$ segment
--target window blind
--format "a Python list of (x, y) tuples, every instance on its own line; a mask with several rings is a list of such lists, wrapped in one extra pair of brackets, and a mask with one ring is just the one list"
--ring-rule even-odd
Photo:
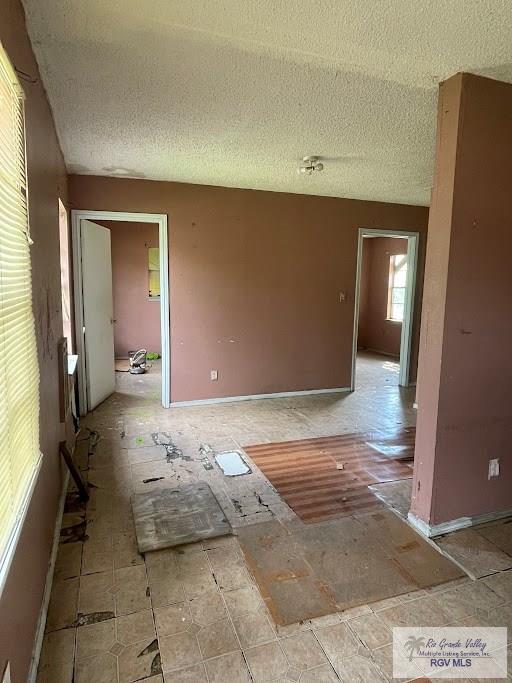
[(14, 70), (0, 43), (0, 561), (4, 559), (5, 553), (12, 539), (39, 457), (39, 377), (32, 301), (30, 249), (28, 214), (23, 93)]

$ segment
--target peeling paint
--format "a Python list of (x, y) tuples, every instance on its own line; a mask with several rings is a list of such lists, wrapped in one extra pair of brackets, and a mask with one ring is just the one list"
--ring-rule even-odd
[(170, 435), (165, 432), (156, 432), (151, 435), (155, 445), (159, 445), (164, 447), (166, 452), (166, 459), (168, 463), (174, 460), (181, 459), (185, 461), (190, 461), (193, 459), (184, 455), (182, 450), (175, 446)]
[(85, 504), (80, 498), (78, 491), (72, 491), (67, 493), (65, 501), (64, 509), (64, 513), (81, 513), (85, 514)]
[(64, 544), (76, 542), (82, 542), (87, 541), (89, 537), (86, 533), (86, 528), (87, 524), (85, 520), (84, 521), (74, 525), (67, 527), (61, 529), (60, 538), (60, 542)]
[(155, 656), (151, 664), (151, 675), (155, 675), (160, 674), (162, 673), (161, 658), (161, 656), (159, 652), (155, 655)]
[(202, 463), (203, 467), (206, 471), (213, 470), (214, 468), (208, 456), (214, 454), (212, 447), (208, 444), (201, 444), (199, 448), (200, 462)]
[(111, 619), (115, 618), (114, 612), (108, 611), (102, 611), (85, 614), (79, 613), (75, 622), (74, 626), (83, 626), (97, 623)]
[(158, 640), (155, 638), (152, 642), (137, 655), (137, 657), (141, 657), (146, 656), (146, 655), (156, 651), (158, 652), (159, 651)]

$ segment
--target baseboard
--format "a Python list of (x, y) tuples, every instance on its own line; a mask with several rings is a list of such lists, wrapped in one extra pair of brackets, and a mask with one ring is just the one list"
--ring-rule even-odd
[(472, 517), (462, 517), (435, 525), (431, 525), (415, 516), (413, 513), (409, 512), (408, 517), (408, 522), (418, 531), (423, 535), (429, 538), (433, 538), (444, 534), (485, 523), (494, 521), (512, 516), (512, 509), (503, 511), (483, 514)]
[(343, 388), (322, 389), (299, 391), (281, 392), (262, 394), (225, 397), (184, 401), (171, 402), (170, 407), (181, 407), (207, 405), (221, 403), (227, 403), (251, 400), (294, 397), (311, 395), (337, 393), (343, 393), (352, 391), (348, 386)]
[(70, 476), (68, 471), (66, 470), (58, 508), (53, 540), (48, 569), (43, 595), (42, 604), (36, 631), (30, 667), (28, 676), (27, 683), (36, 683), (37, 672), (43, 641), (50, 598), (57, 554), (59, 545), (62, 520)]

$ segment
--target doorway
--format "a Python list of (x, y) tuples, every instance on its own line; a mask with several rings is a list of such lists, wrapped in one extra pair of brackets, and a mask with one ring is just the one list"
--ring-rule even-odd
[[(167, 215), (92, 211), (72, 211), (76, 346), (79, 357), (78, 368), (78, 381), (80, 401), (80, 412), (83, 416), (116, 390), (116, 356), (127, 356), (136, 349), (128, 346), (141, 346), (161, 356), (154, 364), (153, 375), (161, 369), (161, 404), (167, 408), (170, 404), (170, 343)], [(126, 247), (132, 225), (139, 224), (139, 232), (144, 231), (138, 255), (134, 256), (134, 249)], [(148, 321), (156, 319), (160, 329), (158, 333)], [(145, 224), (154, 224), (155, 234), (151, 234), (151, 227)], [(121, 241), (123, 225), (127, 237)], [(122, 262), (132, 258), (136, 259), (132, 264)], [(149, 348), (158, 344), (160, 349)], [(140, 286), (132, 288), (137, 281)]]
[(355, 391), (357, 370), (357, 382), (387, 382), (404, 387), (410, 386), (410, 370), (414, 299), (416, 279), (418, 232), (409, 232), (365, 229), (360, 228), (358, 238), (357, 264), (351, 390)]

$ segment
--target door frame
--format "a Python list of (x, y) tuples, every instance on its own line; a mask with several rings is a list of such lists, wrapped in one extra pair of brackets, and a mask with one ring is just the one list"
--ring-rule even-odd
[(73, 282), (74, 289), (75, 333), (76, 351), (78, 355), (77, 373), (81, 415), (87, 414), (87, 390), (85, 360), (84, 318), (83, 309), (81, 220), (156, 223), (159, 229), (160, 285), (160, 324), (161, 330), (162, 388), (161, 401), (164, 408), (170, 408), (170, 304), (169, 281), (168, 224), (167, 215), (144, 213), (108, 211), (71, 210), (72, 226)]
[(356, 280), (355, 293), (352, 359), (351, 391), (355, 391), (356, 362), (360, 304), (360, 294), (363, 248), (363, 241), (365, 237), (382, 237), (403, 238), (407, 239), (407, 261), (408, 265), (406, 279), (406, 289), (404, 305), (404, 316), (401, 333), (399, 385), (405, 387), (410, 386), (410, 363), (415, 295), (418, 252), (419, 233), (411, 231), (359, 228), (358, 235)]

